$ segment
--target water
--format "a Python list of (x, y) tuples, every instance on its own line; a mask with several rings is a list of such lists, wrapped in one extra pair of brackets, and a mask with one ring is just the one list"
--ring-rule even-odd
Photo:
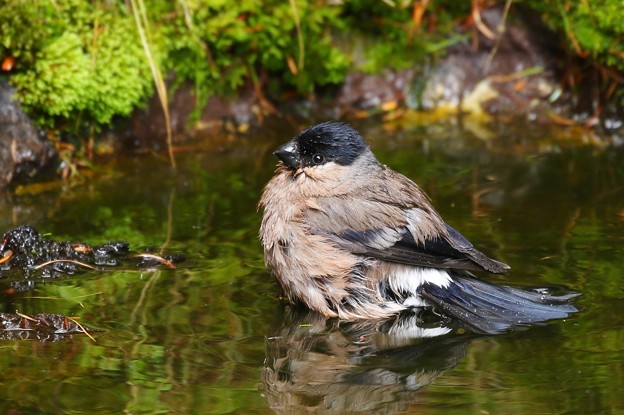
[[(624, 149), (552, 138), (552, 132), (522, 125), (484, 133), (467, 124), (437, 123), (387, 131), (370, 122), (360, 126), (380, 160), (419, 182), (444, 218), (486, 253), (511, 265), (510, 275), (486, 277), (491, 281), (526, 287), (547, 287), (581, 292), (578, 314), (570, 319), (494, 337), (474, 335), (461, 329), (439, 337), (407, 338), (402, 333), (415, 326), (409, 318), (380, 326), (329, 323), (279, 303), (276, 284), (264, 269), (257, 234), (261, 214), (255, 209), (262, 187), (272, 174), (275, 162), (270, 150), (295, 134), (292, 127), (222, 144), (219, 150), (200, 145), (177, 152), (178, 172), (172, 171), (163, 157), (137, 156), (106, 162), (73, 185), (52, 182), (0, 194), (2, 230), (27, 222), (55, 238), (97, 243), (127, 239), (137, 251), (151, 247), (189, 256), (177, 270), (129, 270), (36, 281), (16, 287), (0, 279), (2, 311), (28, 313), (52, 312), (78, 317), (82, 323), (106, 330), (93, 340), (81, 335), (59, 342), (0, 340), (0, 412), (25, 414), (280, 413), (557, 414), (607, 414), (624, 412), (624, 328), (622, 274), (624, 266)], [(433, 334), (440, 324), (421, 327), (421, 333)]]

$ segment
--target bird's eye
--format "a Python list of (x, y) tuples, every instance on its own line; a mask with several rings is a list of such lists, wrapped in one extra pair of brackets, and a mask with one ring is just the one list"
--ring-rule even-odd
[(314, 156), (313, 154), (312, 160), (315, 164), (319, 164), (323, 163), (324, 159), (324, 156), (320, 154), (315, 154)]

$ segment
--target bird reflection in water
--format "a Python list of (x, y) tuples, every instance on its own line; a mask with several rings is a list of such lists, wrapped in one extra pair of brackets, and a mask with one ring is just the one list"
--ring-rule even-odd
[(417, 391), (432, 382), (435, 378), (446, 370), (454, 367), (465, 354), (465, 344), (480, 336), (464, 329), (458, 322), (435, 314), (430, 310), (404, 313), (388, 320), (344, 323), (334, 319), (328, 320), (319, 314), (289, 307), (285, 311), (283, 321), (275, 326), (267, 340), (267, 352), (262, 379), (267, 403), (277, 413), (399, 413), (418, 400)]

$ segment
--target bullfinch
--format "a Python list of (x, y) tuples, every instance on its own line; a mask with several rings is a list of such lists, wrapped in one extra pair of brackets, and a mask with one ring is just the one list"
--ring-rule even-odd
[(556, 296), (543, 291), (524, 290), (486, 282), (475, 277), (471, 272), (506, 273), (510, 266), (490, 258), (478, 250), (463, 236), (443, 220), (419, 186), (403, 175), (380, 163), (357, 131), (345, 123), (325, 122), (306, 129), (274, 152), (280, 161), (274, 176), (265, 187), (259, 205), (264, 211), (260, 234), (266, 264), (291, 302), (301, 304), (327, 317), (345, 320), (382, 319), (412, 308), (429, 307), (460, 320), (479, 333), (499, 333), (514, 327), (566, 317), (577, 310), (568, 301), (577, 294)]

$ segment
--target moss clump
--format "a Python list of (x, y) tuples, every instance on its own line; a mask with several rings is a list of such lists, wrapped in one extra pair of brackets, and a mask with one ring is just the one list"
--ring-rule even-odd
[(153, 82), (150, 69), (134, 26), (134, 22), (126, 18), (111, 21), (98, 26), (99, 33), (88, 48), (87, 51), (92, 60), (90, 69), (93, 76), (93, 84), (85, 108), (88, 113), (97, 123), (104, 124), (109, 122), (114, 115), (127, 115), (141, 102), (152, 94), (153, 88)]
[[(17, 88), (19, 98), (25, 109), (34, 114), (40, 124), (49, 126), (79, 118), (94, 126), (108, 124), (114, 115), (127, 115), (140, 103), (152, 94), (153, 87), (149, 68), (132, 17), (122, 8), (105, 3), (95, 5), (79, 0), (48, 1), (44, 7), (28, 0), (18, 0), (0, 7), (0, 28), (12, 27), (13, 32), (2, 38), (1, 52), (15, 56), (18, 64), (10, 82)], [(25, 29), (14, 25), (14, 19), (31, 28), (32, 32), (26, 31), (18, 35), (17, 31)]]
[(12, 79), (13, 83), (18, 87), (22, 105), (28, 109), (34, 110), (46, 108), (47, 115), (69, 117), (73, 112), (79, 109), (88, 101), (89, 91), (93, 84), (90, 74), (90, 64), (88, 56), (82, 52), (82, 42), (77, 34), (66, 32), (45, 46), (36, 54), (33, 66), (29, 70), (15, 75)]

